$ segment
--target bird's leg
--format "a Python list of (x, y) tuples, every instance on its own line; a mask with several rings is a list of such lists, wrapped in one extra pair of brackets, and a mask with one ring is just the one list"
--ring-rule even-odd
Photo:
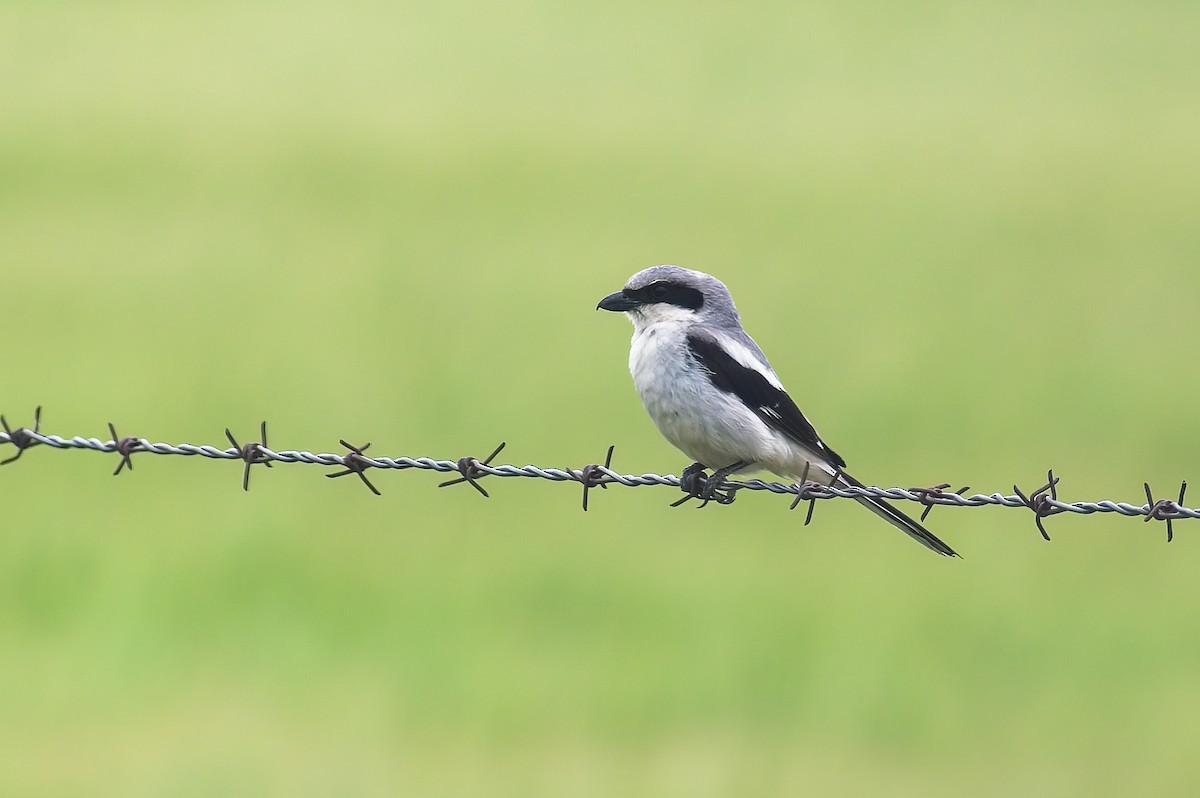
[(751, 463), (740, 460), (725, 467), (715, 470), (711, 476), (704, 480), (704, 485), (698, 497), (704, 502), (699, 506), (703, 507), (709, 500), (715, 500), (721, 504), (731, 504), (735, 497), (735, 489), (731, 488), (723, 493), (719, 490), (729, 476), (740, 469), (747, 467)]
[(706, 469), (704, 464), (696, 462), (685, 468), (680, 477), (680, 489), (688, 495), (670, 505), (678, 506), (693, 498), (702, 499), (701, 507), (714, 500), (721, 504), (731, 504), (735, 497), (735, 489), (731, 488), (723, 493), (720, 489), (729, 475), (750, 465), (750, 461), (739, 461), (716, 470), (709, 476), (705, 473)]
[(693, 496), (699, 496), (704, 487), (707, 478), (705, 465), (699, 462), (694, 462), (683, 470), (680, 480), (680, 486), (683, 491)]
[(680, 477), (680, 488), (687, 495), (670, 505), (674, 507), (678, 506), (693, 498), (699, 498), (704, 490), (707, 482), (706, 468), (704, 464), (699, 462), (695, 462), (684, 469)]

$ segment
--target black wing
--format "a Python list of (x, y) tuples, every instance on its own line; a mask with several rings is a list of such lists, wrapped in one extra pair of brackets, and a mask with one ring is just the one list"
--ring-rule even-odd
[(742, 365), (723, 348), (718, 341), (708, 335), (688, 333), (687, 342), (691, 353), (707, 372), (714, 386), (735, 396), (758, 415), (765, 423), (814, 452), (822, 454), (835, 467), (845, 467), (845, 460), (822, 441), (814, 428), (786, 392), (776, 387), (759, 371)]

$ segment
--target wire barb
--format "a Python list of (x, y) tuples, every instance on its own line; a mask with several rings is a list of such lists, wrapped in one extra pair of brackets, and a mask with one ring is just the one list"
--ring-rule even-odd
[(134, 469), (131, 459), (131, 453), (141, 450), (142, 444), (139, 438), (127, 436), (119, 439), (113, 423), (109, 421), (108, 426), (112, 439), (114, 451), (121, 455), (121, 459), (113, 473), (113, 477), (119, 474), (126, 466), (130, 472)]
[[(9, 442), (13, 444), (16, 449), (16, 454), (0, 462), (0, 467), (19, 460), (25, 450), (41, 442), (32, 436), (30, 430), (24, 427), (20, 427), (14, 430), (10, 428), (4, 416), (0, 413), (0, 423), (6, 434)], [(42, 407), (40, 405), (35, 408), (34, 417), (34, 426), (32, 432), (35, 436), (39, 431)]]
[(261, 441), (250, 441), (243, 446), (239, 444), (232, 434), (229, 428), (225, 428), (225, 435), (234, 448), (238, 450), (238, 457), (245, 462), (242, 485), (244, 491), (248, 492), (248, 488), (251, 464), (261, 463), (271, 468), (270, 458), (263, 450), (267, 448), (267, 440), (266, 421), (262, 420), (260, 427), (260, 433)]
[(580, 470), (579, 480), (582, 484), (582, 508), (585, 513), (588, 509), (588, 498), (589, 490), (595, 487), (599, 487), (606, 490), (607, 484), (611, 479), (605, 472), (610, 470), (611, 463), (615, 447), (615, 444), (608, 447), (603, 465), (593, 464), (586, 465)]
[(349, 453), (343, 457), (344, 470), (338, 473), (326, 474), (326, 478), (336, 478), (352, 474), (356, 474), (367, 488), (377, 496), (381, 496), (380, 491), (368, 480), (363, 472), (368, 468), (373, 467), (373, 463), (362, 454), (371, 446), (370, 442), (364, 444), (360, 447), (353, 446), (340, 438), (339, 443), (348, 449)]
[(490, 494), (476, 481), (488, 475), (480, 466), (490, 466), (491, 462), (505, 447), (506, 443), (502, 441), (485, 460), (481, 461), (473, 457), (460, 458), (457, 462), (457, 469), (462, 476), (439, 484), (438, 487), (444, 487), (464, 482), (468, 483), (487, 499)]
[[(923, 523), (935, 505), (941, 503), (936, 500), (943, 498), (945, 489), (950, 487), (950, 483), (939, 483), (939, 484), (927, 487), (913, 487), (908, 490), (912, 493), (916, 494), (925, 507), (919, 519)], [(969, 486), (964, 486), (952, 493), (961, 497), (969, 490)]]
[(1054, 506), (1053, 502), (1057, 501), (1056, 487), (1061, 478), (1054, 477), (1052, 469), (1047, 472), (1047, 483), (1032, 493), (1028, 497), (1014, 484), (1013, 489), (1024, 505), (1034, 512), (1036, 525), (1043, 538), (1047, 541), (1051, 539), (1043, 524), (1042, 519), (1065, 511), (1063, 508)]
[(796, 497), (789, 506), (789, 511), (794, 509), (803, 501), (808, 500), (809, 505), (803, 525), (807, 526), (811, 522), (815, 508), (816, 497), (810, 493), (815, 488), (820, 488), (820, 484), (808, 481), (808, 474), (810, 473), (811, 463), (806, 461), (799, 483), (794, 483), (796, 488)]
[(799, 483), (793, 483), (796, 490), (796, 497), (789, 506), (789, 510), (793, 510), (803, 501), (807, 500), (809, 504), (803, 526), (808, 526), (812, 520), (816, 504), (816, 500), (833, 498), (839, 494), (832, 491), (830, 486), (838, 484), (844, 472), (840, 466), (836, 468), (831, 478), (830, 485), (825, 485), (808, 479), (811, 466), (811, 462), (806, 462)]
[(1186, 495), (1187, 481), (1182, 481), (1177, 501), (1166, 499), (1154, 500), (1152, 492), (1148, 482), (1143, 483), (1147, 502), (1146, 515), (1143, 519), (1144, 523), (1153, 520), (1165, 520), (1167, 529), (1167, 543), (1173, 542), (1173, 535), (1172, 520), (1178, 517)]

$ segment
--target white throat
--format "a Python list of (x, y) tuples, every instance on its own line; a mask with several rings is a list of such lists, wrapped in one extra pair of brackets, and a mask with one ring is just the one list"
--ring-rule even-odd
[(691, 324), (699, 321), (697, 313), (690, 309), (667, 304), (657, 304), (643, 307), (626, 313), (635, 328), (635, 335), (641, 333), (654, 325), (668, 323)]

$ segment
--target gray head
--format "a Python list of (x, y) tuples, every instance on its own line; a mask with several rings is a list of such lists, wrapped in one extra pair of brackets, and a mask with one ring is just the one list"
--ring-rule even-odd
[(667, 321), (700, 322), (721, 327), (739, 327), (739, 317), (728, 289), (720, 280), (705, 273), (672, 265), (661, 265), (648, 268), (633, 275), (622, 290), (604, 297), (596, 308), (627, 313), (637, 328)]

